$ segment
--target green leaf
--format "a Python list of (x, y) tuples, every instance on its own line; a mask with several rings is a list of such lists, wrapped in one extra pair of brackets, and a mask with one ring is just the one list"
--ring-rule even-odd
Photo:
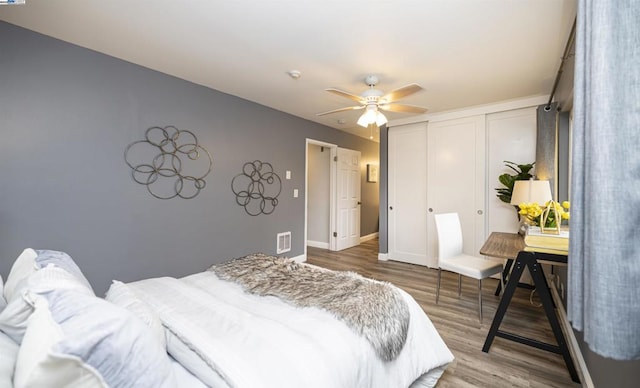
[(519, 164), (509, 161), (503, 161), (506, 167), (516, 173), (514, 176), (508, 173), (501, 174), (498, 178), (499, 182), (506, 187), (500, 188), (496, 188), (498, 198), (505, 203), (510, 203), (514, 185), (516, 180), (528, 180), (534, 176), (529, 172), (533, 169), (535, 162), (528, 164)]
[(530, 175), (529, 172), (530, 171), (533, 169), (535, 162), (531, 164), (519, 165), (518, 164), (518, 168), (521, 170), (522, 174)]

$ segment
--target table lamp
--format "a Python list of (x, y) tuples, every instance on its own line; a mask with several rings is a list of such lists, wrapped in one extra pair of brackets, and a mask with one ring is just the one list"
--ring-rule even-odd
[[(535, 180), (532, 179), (528, 180), (519, 180), (514, 182), (510, 204), (513, 205), (518, 206), (522, 203), (536, 203), (542, 207), (543, 207), (547, 201), (552, 200), (550, 185), (549, 181), (545, 180)], [(523, 218), (520, 218), (520, 225), (518, 233), (524, 236), (527, 232), (528, 225)]]
[(532, 179), (528, 180), (521, 180), (515, 181), (512, 193), (510, 204), (517, 206), (522, 203), (537, 203), (541, 206), (544, 206), (547, 201), (552, 200), (550, 185), (549, 181), (545, 180), (535, 180)]

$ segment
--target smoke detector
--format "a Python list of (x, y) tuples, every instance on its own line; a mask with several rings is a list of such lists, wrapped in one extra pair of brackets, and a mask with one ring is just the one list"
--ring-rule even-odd
[(293, 79), (297, 79), (300, 78), (301, 74), (301, 72), (297, 70), (291, 70), (286, 73)]

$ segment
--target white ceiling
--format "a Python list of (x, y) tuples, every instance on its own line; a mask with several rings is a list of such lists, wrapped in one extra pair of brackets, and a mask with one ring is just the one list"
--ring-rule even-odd
[[(351, 105), (355, 102), (326, 92), (324, 88), (333, 87), (358, 94), (365, 90), (364, 77), (371, 73), (380, 77), (378, 88), (386, 92), (415, 82), (426, 90), (403, 99), (402, 103), (427, 107), (432, 113), (523, 97), (550, 94), (576, 11), (576, 0), (208, 0), (26, 0), (26, 5), (0, 6), (0, 19), (48, 35), (313, 121), (365, 137), (370, 136), (370, 130), (356, 126), (361, 111), (352, 111), (317, 117), (316, 113)], [(390, 120), (406, 118), (408, 114), (385, 112)], [(303, 75), (295, 81), (286, 74), (294, 68)]]

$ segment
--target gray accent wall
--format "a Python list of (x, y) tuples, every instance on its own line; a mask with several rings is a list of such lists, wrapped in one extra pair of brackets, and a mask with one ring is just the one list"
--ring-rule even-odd
[[(203, 270), (212, 264), (255, 252), (275, 253), (277, 232), (292, 231), (292, 258), (304, 253), (305, 154), (306, 137), (361, 151), (364, 160), (379, 160), (377, 143), (164, 74), (5, 23), (0, 23), (0, 229), (0, 274), (6, 277), (14, 260), (24, 248), (65, 250), (74, 258), (99, 294), (106, 290), (112, 279), (128, 281), (157, 276), (181, 276)], [(143, 186), (134, 182), (124, 159), (124, 150), (128, 144), (142, 139), (147, 128), (167, 125), (192, 131), (213, 157), (213, 169), (206, 178), (206, 188), (194, 199), (159, 200), (152, 197)], [(282, 180), (282, 190), (277, 207), (271, 215), (249, 216), (237, 203), (231, 188), (232, 178), (242, 171), (243, 164), (255, 160), (270, 162)], [(362, 197), (368, 211), (362, 212), (361, 235), (377, 232), (378, 187), (367, 183), (363, 175)], [(285, 180), (285, 170), (292, 171), (292, 179)], [(300, 198), (293, 198), (293, 189), (300, 190)]]

